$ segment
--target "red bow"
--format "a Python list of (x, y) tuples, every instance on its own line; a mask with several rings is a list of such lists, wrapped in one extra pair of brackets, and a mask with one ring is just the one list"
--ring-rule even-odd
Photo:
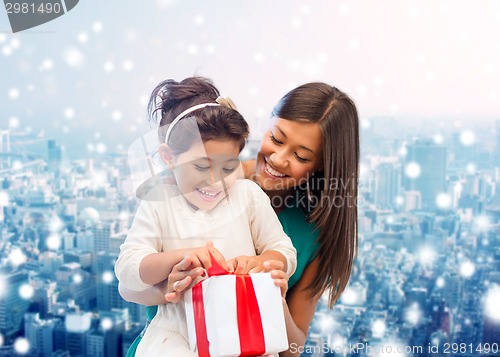
[[(247, 274), (236, 274), (236, 292), (238, 329), (240, 344), (241, 356), (259, 356), (265, 353), (265, 343), (260, 312), (251, 277)], [(193, 310), (194, 314), (197, 345), (199, 357), (210, 357), (208, 336), (207, 336), (203, 296), (202, 282), (198, 282), (192, 289)], [(227, 271), (220, 266), (211, 255), (212, 265), (207, 271), (209, 277), (223, 275), (234, 274)]]

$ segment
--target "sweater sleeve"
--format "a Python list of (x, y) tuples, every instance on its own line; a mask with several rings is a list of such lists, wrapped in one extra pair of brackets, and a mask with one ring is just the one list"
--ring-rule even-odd
[(257, 255), (269, 250), (273, 250), (283, 254), (287, 261), (287, 273), (290, 277), (295, 271), (297, 263), (297, 258), (296, 251), (289, 237), (286, 235), (280, 222), (270, 203), (269, 197), (262, 191), (258, 185), (253, 182), (248, 180), (244, 180), (248, 188), (250, 199), (248, 207), (252, 235)]
[(142, 281), (139, 269), (141, 261), (148, 255), (162, 251), (162, 234), (160, 225), (158, 212), (155, 208), (156, 203), (146, 201), (142, 201), (138, 209), (125, 241), (120, 247), (120, 253), (115, 265), (115, 273), (120, 283), (130, 290), (141, 291), (151, 286)]

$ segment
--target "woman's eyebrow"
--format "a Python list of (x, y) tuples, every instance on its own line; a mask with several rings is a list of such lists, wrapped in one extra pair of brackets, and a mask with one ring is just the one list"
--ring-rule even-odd
[[(305, 146), (301, 145), (299, 145), (299, 147), (310, 152), (314, 155), (316, 156), (316, 153), (311, 149)], [(285, 138), (287, 138), (286, 134), (283, 131), (278, 125), (275, 125), (275, 126)]]

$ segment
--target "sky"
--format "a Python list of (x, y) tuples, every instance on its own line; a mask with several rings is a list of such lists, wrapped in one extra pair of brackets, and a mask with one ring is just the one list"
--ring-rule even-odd
[(271, 110), (282, 95), (295, 86), (309, 81), (322, 81), (335, 86), (349, 94), (356, 103), (362, 120), (389, 116), (406, 122), (445, 120), (460, 121), (464, 127), (474, 128), (478, 122), (493, 126), (495, 120), (500, 118), (500, 0), (448, 1), (383, 0), (377, 1), (221, 0), (200, 1), (184, 0), (157, 0), (141, 3), (131, 0), (81, 1), (73, 10), (55, 20), (32, 29), (12, 34), (5, 10), (0, 9), (0, 128), (31, 132), (61, 141), (70, 152), (112, 151), (125, 148), (147, 128), (146, 102), (150, 92), (158, 82), (168, 78), (179, 80), (194, 74), (211, 78), (223, 94), (231, 97), (250, 124), (253, 137), (259, 137), (267, 127)]

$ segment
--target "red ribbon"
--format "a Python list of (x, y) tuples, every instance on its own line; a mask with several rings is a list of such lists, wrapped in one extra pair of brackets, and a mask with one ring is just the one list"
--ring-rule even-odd
[[(246, 274), (235, 275), (236, 281), (236, 299), (237, 317), (241, 356), (258, 356), (265, 353), (265, 343), (261, 317), (257, 299), (250, 275)], [(208, 336), (206, 329), (202, 282), (198, 282), (192, 289), (193, 308), (198, 352), (198, 357), (210, 357)], [(208, 276), (226, 275), (232, 274), (225, 270), (212, 257), (212, 266), (207, 270)]]

